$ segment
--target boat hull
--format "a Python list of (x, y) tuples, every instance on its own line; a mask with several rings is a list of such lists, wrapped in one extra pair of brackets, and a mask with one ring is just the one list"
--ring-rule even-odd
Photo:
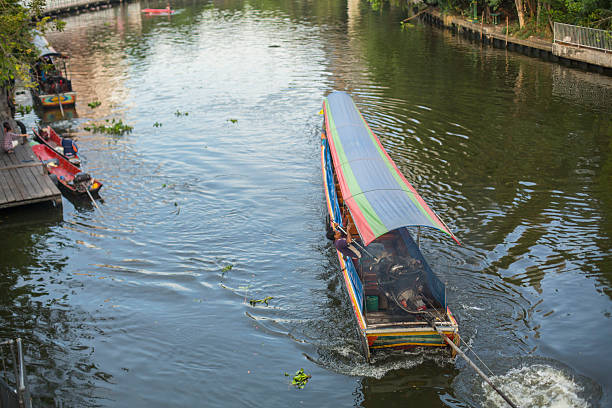
[(63, 106), (71, 106), (75, 105), (77, 96), (76, 97), (76, 92), (65, 92), (67, 93), (53, 94), (39, 94), (33, 93), (36, 100), (43, 108), (56, 108), (60, 106), (60, 104)]
[(88, 192), (92, 195), (97, 195), (103, 184), (91, 176), (82, 188), (78, 188), (74, 185), (80, 183), (73, 183), (80, 174), (84, 174), (81, 169), (75, 166), (48, 146), (43, 144), (35, 144), (31, 147), (34, 153), (45, 165), (49, 174), (54, 176), (58, 186), (62, 192), (74, 198), (84, 198), (88, 197)]
[[(46, 145), (72, 164), (80, 168), (81, 161), (77, 154), (72, 156), (68, 156), (57, 150), (62, 147), (62, 139), (49, 125), (44, 129), (40, 129), (33, 128), (34, 139), (39, 143)], [(46, 140), (42, 134), (45, 130), (49, 136)], [(61, 150), (63, 151), (63, 147)]]

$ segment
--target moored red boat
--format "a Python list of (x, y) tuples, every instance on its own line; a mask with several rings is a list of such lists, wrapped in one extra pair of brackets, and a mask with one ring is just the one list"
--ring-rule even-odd
[(332, 92), (324, 101), (325, 120), (321, 148), (321, 160), (325, 193), (330, 224), (339, 225), (339, 229), (354, 228), (348, 231), (362, 257), (346, 256), (336, 249), (346, 292), (349, 298), (366, 359), (370, 362), (370, 352), (381, 349), (403, 349), (419, 347), (449, 347), (446, 339), (456, 345), (460, 342), (458, 325), (447, 304), (445, 285), (433, 271), (421, 253), (418, 242), (412, 238), (409, 227), (428, 227), (442, 231), (459, 243), (456, 237), (426, 203), (401, 173), (361, 115), (350, 96), (344, 92)]
[(56, 133), (49, 125), (45, 128), (32, 128), (35, 140), (48, 146), (75, 166), (80, 166), (80, 159), (78, 156), (78, 147), (72, 139), (67, 138), (63, 138)]
[(171, 14), (175, 13), (175, 10), (167, 9), (169, 8), (159, 9), (154, 9), (146, 8), (148, 9), (144, 9), (140, 10), (144, 13), (153, 14)]
[(94, 195), (98, 193), (102, 186), (102, 183), (72, 164), (57, 152), (44, 144), (35, 144), (31, 147), (34, 153), (45, 165), (51, 176), (63, 192), (67, 193), (75, 197), (81, 196), (85, 197), (89, 194)]

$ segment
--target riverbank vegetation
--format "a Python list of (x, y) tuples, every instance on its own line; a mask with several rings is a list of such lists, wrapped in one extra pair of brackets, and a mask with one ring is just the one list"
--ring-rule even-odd
[(12, 90), (16, 81), (20, 81), (26, 86), (31, 86), (29, 72), (31, 66), (39, 55), (32, 42), (32, 36), (35, 29), (43, 33), (48, 29), (63, 29), (63, 23), (58, 20), (52, 20), (47, 17), (41, 17), (46, 0), (32, 0), (27, 2), (25, 7), (20, 0), (1, 0), (0, 6), (0, 120), (10, 119), (14, 114), (14, 107), (12, 103)]
[[(476, 0), (421, 0), (422, 7), (436, 7), (444, 12), (465, 17), (467, 19), (483, 19), (488, 23), (492, 22), (503, 23), (508, 16), (509, 24), (509, 34), (522, 38), (533, 36), (551, 39), (553, 31), (553, 23), (556, 22), (605, 30), (612, 30), (612, 11), (609, 0)], [(379, 9), (384, 1), (393, 2), (398, 0), (369, 0), (373, 8)], [(413, 0), (408, 3), (415, 3)]]

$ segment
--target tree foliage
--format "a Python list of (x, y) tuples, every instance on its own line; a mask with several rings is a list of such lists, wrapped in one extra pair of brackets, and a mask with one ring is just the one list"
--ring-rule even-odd
[[(524, 19), (520, 26), (530, 26), (535, 31), (542, 31), (547, 29), (553, 21), (582, 26), (607, 30), (612, 30), (612, 10), (610, 0), (477, 0), (478, 13), (479, 17), (484, 10), (485, 14), (492, 12), (500, 12), (507, 15), (511, 21)], [(473, 0), (424, 0), (426, 4), (439, 7), (444, 10), (470, 16), (472, 12)]]
[(58, 21), (52, 21), (47, 17), (41, 18), (42, 13), (46, 0), (31, 0), (24, 6), (19, 0), (0, 0), (0, 87), (4, 88), (13, 83), (15, 79), (20, 79), (29, 84), (29, 68), (39, 55), (32, 42), (34, 29), (44, 33), (47, 28), (61, 29), (63, 25)]

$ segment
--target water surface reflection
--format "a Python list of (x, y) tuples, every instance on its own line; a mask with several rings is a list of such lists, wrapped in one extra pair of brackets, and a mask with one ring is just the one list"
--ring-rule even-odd
[[(210, 405), (245, 405), (265, 400), (271, 407), (307, 403), (325, 406), (406, 404), (460, 407), (493, 404), (468, 366), (445, 355), (381, 354), (369, 366), (360, 355), (354, 325), (329, 244), (324, 237), (324, 208), (319, 162), (322, 99), (331, 89), (347, 89), (401, 170), (464, 242), (460, 248), (434, 233), (424, 233), (422, 250), (448, 285), (452, 305), (466, 342), (502, 377), (514, 369), (543, 364), (575, 380), (578, 398), (595, 406), (609, 403), (611, 358), (604, 353), (610, 333), (611, 238), (610, 119), (612, 88), (609, 80), (496, 49), (487, 49), (423, 24), (403, 32), (397, 23), (406, 16), (400, 8), (372, 12), (366, 2), (183, 2), (172, 3), (178, 14), (169, 19), (143, 16), (139, 2), (66, 18), (66, 32), (48, 35), (54, 47), (72, 55), (74, 86), (80, 92), (75, 115), (53, 124), (77, 139), (84, 156), (84, 167), (104, 181), (102, 211), (64, 201), (63, 219), (33, 227), (8, 222), (1, 227), (15, 238), (2, 253), (7, 295), (2, 304), (3, 327), (30, 340), (34, 392), (44, 403), (60, 398), (68, 406), (165, 406)], [(135, 128), (130, 134), (115, 136), (85, 132), (85, 124), (119, 118)], [(302, 367), (313, 376), (304, 391), (291, 388), (285, 375)], [(249, 304), (249, 300), (273, 297), (268, 307)], [(33, 113), (24, 119), (32, 124), (38, 120)]]

